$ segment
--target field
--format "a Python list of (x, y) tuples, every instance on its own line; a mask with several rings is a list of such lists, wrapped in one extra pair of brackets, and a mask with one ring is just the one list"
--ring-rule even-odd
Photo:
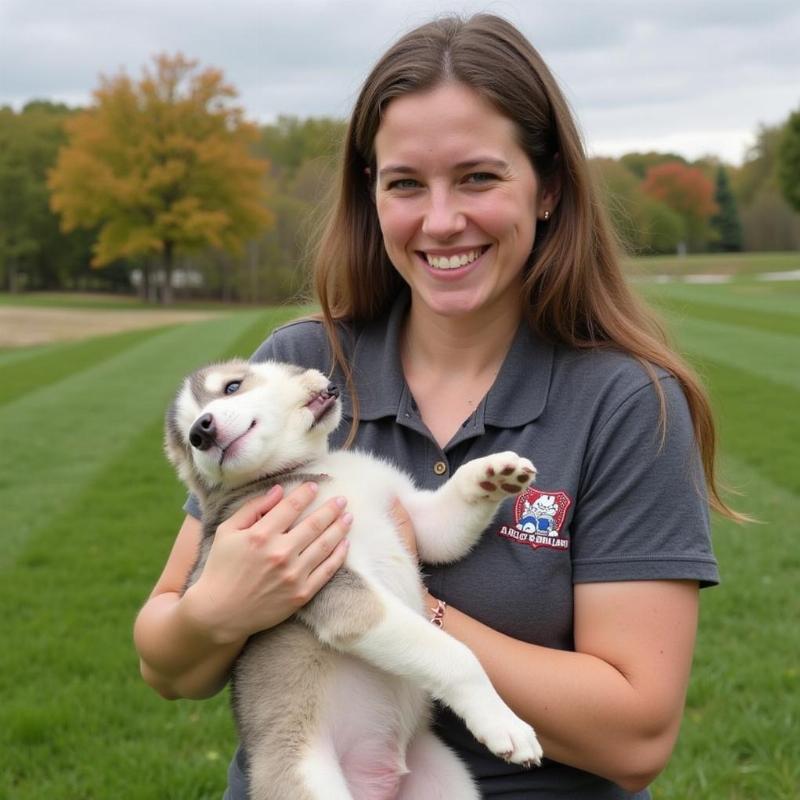
[[(250, 352), (273, 326), (297, 313), (289, 309), (229, 311), (213, 318), (38, 346), (0, 349), (0, 514), (3, 542), (0, 552), (0, 800), (219, 800), (234, 739), (225, 696), (202, 702), (163, 702), (141, 682), (130, 634), (132, 620), (164, 562), (182, 514), (183, 493), (160, 451), (162, 413), (180, 376), (203, 361)], [(728, 495), (735, 506), (760, 520), (744, 527), (716, 518), (713, 537), (724, 584), (703, 592), (701, 629), (684, 725), (674, 759), (654, 787), (654, 800), (791, 800), (800, 796), (800, 469), (797, 455), (800, 438), (800, 281), (760, 281), (758, 272), (798, 269), (800, 256), (741, 261), (638, 265), (637, 274), (735, 274), (729, 283), (642, 282), (636, 285), (663, 313), (678, 344), (708, 381), (721, 426), (723, 477), (740, 495)], [(38, 299), (27, 305), (64, 305), (60, 298)], [(94, 312), (88, 302), (79, 304), (87, 318)]]

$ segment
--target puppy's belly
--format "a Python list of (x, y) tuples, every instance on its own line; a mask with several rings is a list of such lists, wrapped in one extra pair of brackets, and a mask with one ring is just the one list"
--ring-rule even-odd
[(405, 756), (409, 741), (429, 717), (429, 701), (425, 693), (402, 679), (388, 675), (359, 660), (341, 655), (330, 680), (320, 717), (320, 731), (316, 745), (335, 752), (354, 797), (365, 800), (382, 800), (396, 797), (402, 776), (407, 772)]

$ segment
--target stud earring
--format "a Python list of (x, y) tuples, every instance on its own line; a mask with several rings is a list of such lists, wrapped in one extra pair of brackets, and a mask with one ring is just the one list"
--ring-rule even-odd
[(543, 217), (544, 221), (548, 221), (550, 219), (551, 213), (549, 210), (545, 210), (543, 214)]

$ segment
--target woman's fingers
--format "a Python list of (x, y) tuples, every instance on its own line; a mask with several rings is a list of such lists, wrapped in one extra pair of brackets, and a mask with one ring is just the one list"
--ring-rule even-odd
[(305, 602), (311, 599), (333, 576), (344, 563), (349, 549), (349, 543), (344, 534), (329, 556), (323, 558), (310, 573), (305, 583), (305, 592), (307, 596)]
[(266, 494), (257, 496), (246, 503), (233, 514), (230, 519), (231, 527), (236, 530), (243, 530), (251, 527), (278, 504), (283, 494), (283, 488), (279, 485), (274, 485)]
[(352, 515), (348, 513), (343, 513), (332, 520), (327, 524), (320, 534), (310, 541), (300, 554), (300, 562), (306, 572), (310, 573), (334, 552), (337, 547), (346, 537), (352, 522)]
[(314, 501), (318, 492), (317, 484), (309, 482), (302, 484), (283, 496), (274, 506), (268, 514), (259, 519), (255, 519), (251, 526), (254, 533), (272, 534), (277, 533), (284, 533), (293, 528), (297, 520), (301, 515)]

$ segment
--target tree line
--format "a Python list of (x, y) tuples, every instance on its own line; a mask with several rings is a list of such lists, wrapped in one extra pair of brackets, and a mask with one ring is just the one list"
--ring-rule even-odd
[[(223, 74), (180, 56), (160, 55), (135, 81), (124, 73), (102, 78), (87, 109), (44, 101), (29, 102), (21, 111), (0, 107), (0, 290), (63, 289), (137, 291), (145, 298), (171, 301), (173, 286), (183, 296), (263, 303), (295, 298), (304, 286), (310, 242), (327, 206), (346, 122), (337, 119), (280, 117), (275, 123), (257, 126), (247, 120)], [(800, 110), (781, 125), (761, 128), (743, 164), (738, 168), (709, 157), (692, 162), (671, 153), (629, 153), (618, 159), (596, 158), (590, 162), (623, 246), (632, 254), (754, 250), (792, 250), (800, 247)]]

